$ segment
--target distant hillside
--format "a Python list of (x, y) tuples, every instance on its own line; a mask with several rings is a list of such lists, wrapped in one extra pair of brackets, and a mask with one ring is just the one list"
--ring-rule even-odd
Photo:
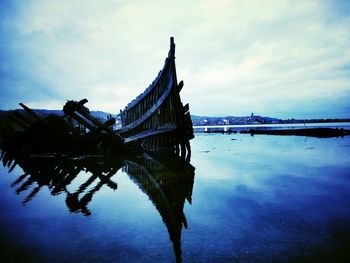
[[(13, 123), (13, 121), (10, 116), (11, 116), (11, 112), (18, 111), (22, 113), (25, 111), (22, 109), (15, 109), (17, 110), (12, 110), (6, 111), (0, 110), (0, 127), (3, 127)], [(96, 118), (102, 120), (100, 121), (104, 121), (108, 119), (108, 116), (113, 116), (116, 120), (117, 125), (120, 124), (120, 118), (119, 116), (115, 114), (115, 115), (105, 112), (101, 111), (91, 111), (91, 114)], [(58, 110), (38, 109), (33, 109), (33, 111), (42, 116), (46, 116), (50, 114), (52, 114), (62, 116), (65, 114), (62, 110)]]
[[(41, 115), (47, 115), (52, 114), (56, 115), (63, 116), (64, 114), (62, 110), (56, 110), (40, 109), (34, 109), (33, 111)], [(21, 109), (19, 109), (19, 111), (24, 111)]]
[(193, 125), (197, 126), (202, 125), (215, 125), (242, 124), (265, 123), (263, 124), (270, 123), (278, 123), (282, 120), (275, 118), (260, 116), (256, 116), (252, 114), (251, 116), (233, 116), (217, 117), (201, 116), (193, 115), (191, 116), (193, 124)]
[[(61, 116), (65, 115), (64, 114), (62, 110), (57, 110), (39, 109), (34, 109), (33, 111), (41, 115), (46, 115), (53, 114)], [(114, 115), (110, 113), (101, 111), (90, 111), (91, 114), (95, 117), (101, 119), (107, 120), (110, 115), (115, 118), (117, 118), (117, 115)]]
[(350, 122), (350, 119), (293, 119), (295, 118), (289, 119), (280, 119), (271, 117), (259, 116), (253, 114), (249, 116), (235, 116), (217, 117), (201, 116), (195, 115), (191, 115), (192, 121), (194, 126), (209, 125), (236, 125), (243, 124), (241, 125), (248, 124), (262, 124), (293, 123), (314, 123), (337, 122)]

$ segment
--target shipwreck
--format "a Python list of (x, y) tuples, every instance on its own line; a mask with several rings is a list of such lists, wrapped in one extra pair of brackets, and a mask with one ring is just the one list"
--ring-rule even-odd
[(51, 115), (42, 116), (22, 103), (19, 103), (23, 110), (14, 112), (10, 117), (13, 124), (1, 129), (0, 140), (2, 148), (11, 148), (24, 153), (28, 151), (41, 154), (109, 154), (132, 153), (136, 151), (153, 151), (168, 150), (186, 158), (190, 156), (191, 150), (189, 141), (194, 137), (192, 123), (189, 110), (189, 104), (183, 105), (180, 96), (180, 92), (183, 87), (183, 81), (178, 82), (176, 73), (175, 58), (175, 47), (174, 38), (170, 37), (170, 49), (163, 68), (155, 79), (144, 92), (126, 106), (124, 110), (120, 110), (121, 129), (112, 129), (117, 120), (111, 117), (104, 122), (94, 117), (86, 106), (87, 98), (77, 101), (69, 100), (63, 107), (64, 116)]
[(189, 104), (183, 105), (180, 96), (180, 92), (184, 84), (181, 80), (178, 84), (175, 63), (175, 47), (174, 38), (170, 37), (170, 49), (163, 68), (156, 78), (148, 88), (134, 100), (126, 106), (124, 110), (120, 112), (122, 128), (116, 131), (120, 135), (128, 142), (138, 140), (142, 141), (142, 146), (148, 150), (156, 150), (162, 148), (173, 149), (178, 152), (179, 150), (183, 153), (190, 152), (190, 146), (189, 141), (194, 137), (191, 119), (189, 109)]

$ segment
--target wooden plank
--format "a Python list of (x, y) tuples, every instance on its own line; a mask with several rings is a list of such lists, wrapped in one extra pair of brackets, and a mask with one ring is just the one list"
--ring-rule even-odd
[(189, 103), (187, 103), (184, 107), (183, 105), (183, 111), (185, 115), (189, 110)]
[[(175, 45), (172, 38), (171, 43), (171, 47), (163, 69), (149, 87), (126, 107), (123, 112), (129, 116), (129, 121), (123, 123), (123, 127), (115, 131), (123, 136), (127, 137), (126, 142), (142, 139), (143, 143), (150, 149), (156, 149), (160, 147), (167, 146), (172, 147), (183, 154), (186, 152), (186, 139), (193, 137), (192, 124), (189, 113), (189, 104), (183, 106), (179, 93), (184, 85), (183, 81), (177, 82), (175, 63)], [(171, 123), (172, 127), (171, 129), (164, 127), (164, 123)]]
[(40, 120), (42, 118), (38, 117), (40, 116), (38, 115), (28, 107), (22, 103), (19, 103), (20, 106), (32, 117), (36, 120)]
[(115, 118), (112, 118), (108, 119), (105, 123), (104, 121), (103, 126), (107, 126), (105, 127), (110, 126), (111, 126), (115, 124), (116, 123), (116, 119)]
[(168, 84), (167, 89), (157, 102), (141, 117), (137, 120), (118, 130), (116, 131), (119, 133), (127, 132), (128, 131), (138, 126), (151, 116), (152, 114), (158, 110), (158, 109), (163, 103), (169, 95), (171, 92), (173, 86), (173, 82), (171, 80)]
[(173, 124), (168, 124), (170, 125), (165, 125), (156, 129), (152, 129), (148, 130), (145, 131), (129, 137), (125, 139), (125, 143), (126, 143), (140, 139), (141, 139), (164, 133), (168, 133), (168, 132), (176, 130), (176, 126)]
[(96, 128), (85, 120), (85, 119), (81, 117), (77, 114), (74, 112), (73, 112), (69, 115), (73, 118), (87, 128), (91, 131), (96, 130)]
[(177, 86), (177, 90), (179, 93), (182, 89), (184, 85), (184, 83), (185, 82), (181, 81), (180, 82)]

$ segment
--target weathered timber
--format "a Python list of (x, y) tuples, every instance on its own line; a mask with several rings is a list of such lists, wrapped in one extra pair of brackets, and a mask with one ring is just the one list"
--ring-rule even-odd
[[(16, 111), (11, 114), (11, 118), (15, 125), (21, 129), (10, 127), (5, 127), (0, 130), (0, 145), (6, 149), (11, 148), (16, 151), (20, 152), (24, 155), (31, 153), (40, 154), (45, 154), (49, 153), (57, 155), (66, 154), (128, 154), (132, 152), (138, 152), (140, 149), (135, 145), (131, 145), (125, 146), (123, 138), (112, 130), (109, 126), (115, 124), (115, 119), (111, 119), (103, 123), (96, 119), (89, 113), (89, 109), (83, 106), (88, 100), (85, 99), (78, 102), (72, 101), (68, 101), (64, 108), (65, 116), (51, 115), (43, 117), (37, 114), (22, 103), (21, 104), (25, 111), (23, 112)], [(72, 119), (79, 123), (79, 125), (73, 124)], [(87, 128), (90, 132), (85, 132)]]
[(109, 126), (115, 124), (115, 119), (113, 118), (104, 123), (102, 123), (97, 119), (91, 115), (89, 109), (83, 105), (89, 101), (87, 99), (83, 99), (78, 102), (76, 101), (69, 101), (64, 105), (63, 110), (65, 114), (71, 117), (83, 125), (87, 128), (92, 131), (95, 130), (102, 130), (109, 134), (110, 135), (116, 135), (117, 137), (121, 137), (115, 133)]
[(189, 104), (183, 106), (179, 93), (184, 85), (183, 81), (177, 82), (175, 62), (175, 46), (174, 39), (170, 38), (170, 49), (163, 68), (156, 78), (148, 88), (134, 100), (125, 107), (120, 113), (122, 128), (116, 131), (128, 142), (138, 140), (146, 150), (159, 150), (165, 148), (174, 150), (181, 149), (181, 155), (190, 154), (191, 151), (189, 141), (194, 137), (191, 118), (189, 112)]
[(32, 117), (36, 120), (40, 120), (40, 117), (33, 111), (28, 107), (22, 103), (19, 103), (20, 106)]
[[(189, 159), (191, 150), (189, 141), (194, 137), (189, 108), (189, 104), (183, 105), (180, 96), (180, 92), (184, 85), (183, 81), (177, 82), (175, 62), (175, 46), (174, 39), (170, 38), (170, 49), (163, 68), (156, 78), (148, 88), (120, 112), (122, 128), (118, 130), (112, 130), (116, 121), (113, 117), (104, 122), (92, 116), (88, 108), (84, 106), (89, 100), (85, 99), (78, 101), (69, 100), (63, 107), (64, 117), (42, 117), (21, 102), (20, 104), (26, 114), (15, 113), (12, 118), (16, 124), (23, 132), (10, 142), (19, 147), (34, 147), (38, 153), (49, 152), (63, 153), (65, 151), (98, 152), (114, 149), (113, 152), (128, 151), (127, 148), (136, 149), (141, 145), (145, 151), (151, 150), (156, 151), (163, 149), (167, 149)], [(7, 129), (1, 133), (7, 136), (15, 130)]]
[(155, 135), (167, 133), (174, 131), (176, 131), (176, 126), (173, 124), (169, 124), (161, 127), (159, 127), (156, 129), (149, 129), (139, 133), (133, 136), (131, 136), (125, 139), (125, 141), (126, 143), (142, 139), (152, 136), (154, 137)]

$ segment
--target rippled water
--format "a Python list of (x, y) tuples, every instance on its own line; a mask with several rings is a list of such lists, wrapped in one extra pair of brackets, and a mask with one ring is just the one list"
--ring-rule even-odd
[[(28, 261), (63, 262), (174, 262), (178, 261), (191, 262), (332, 262), (349, 259), (350, 231), (350, 138), (321, 139), (290, 136), (260, 136), (216, 134), (199, 134), (192, 142), (192, 155), (191, 166), (174, 158), (174, 162), (165, 161), (159, 156), (148, 156), (132, 160), (109, 160), (108, 164), (103, 160), (96, 158), (86, 163), (68, 160), (57, 163), (51, 160), (43, 161), (38, 156), (39, 170), (33, 161), (22, 164), (25, 170), (38, 173), (36, 177), (23, 176), (23, 171), (18, 164), (9, 174), (9, 168), (0, 167), (0, 241), (2, 258)], [(65, 181), (51, 175), (49, 180), (40, 179), (54, 170), (59, 174), (71, 174)]]

